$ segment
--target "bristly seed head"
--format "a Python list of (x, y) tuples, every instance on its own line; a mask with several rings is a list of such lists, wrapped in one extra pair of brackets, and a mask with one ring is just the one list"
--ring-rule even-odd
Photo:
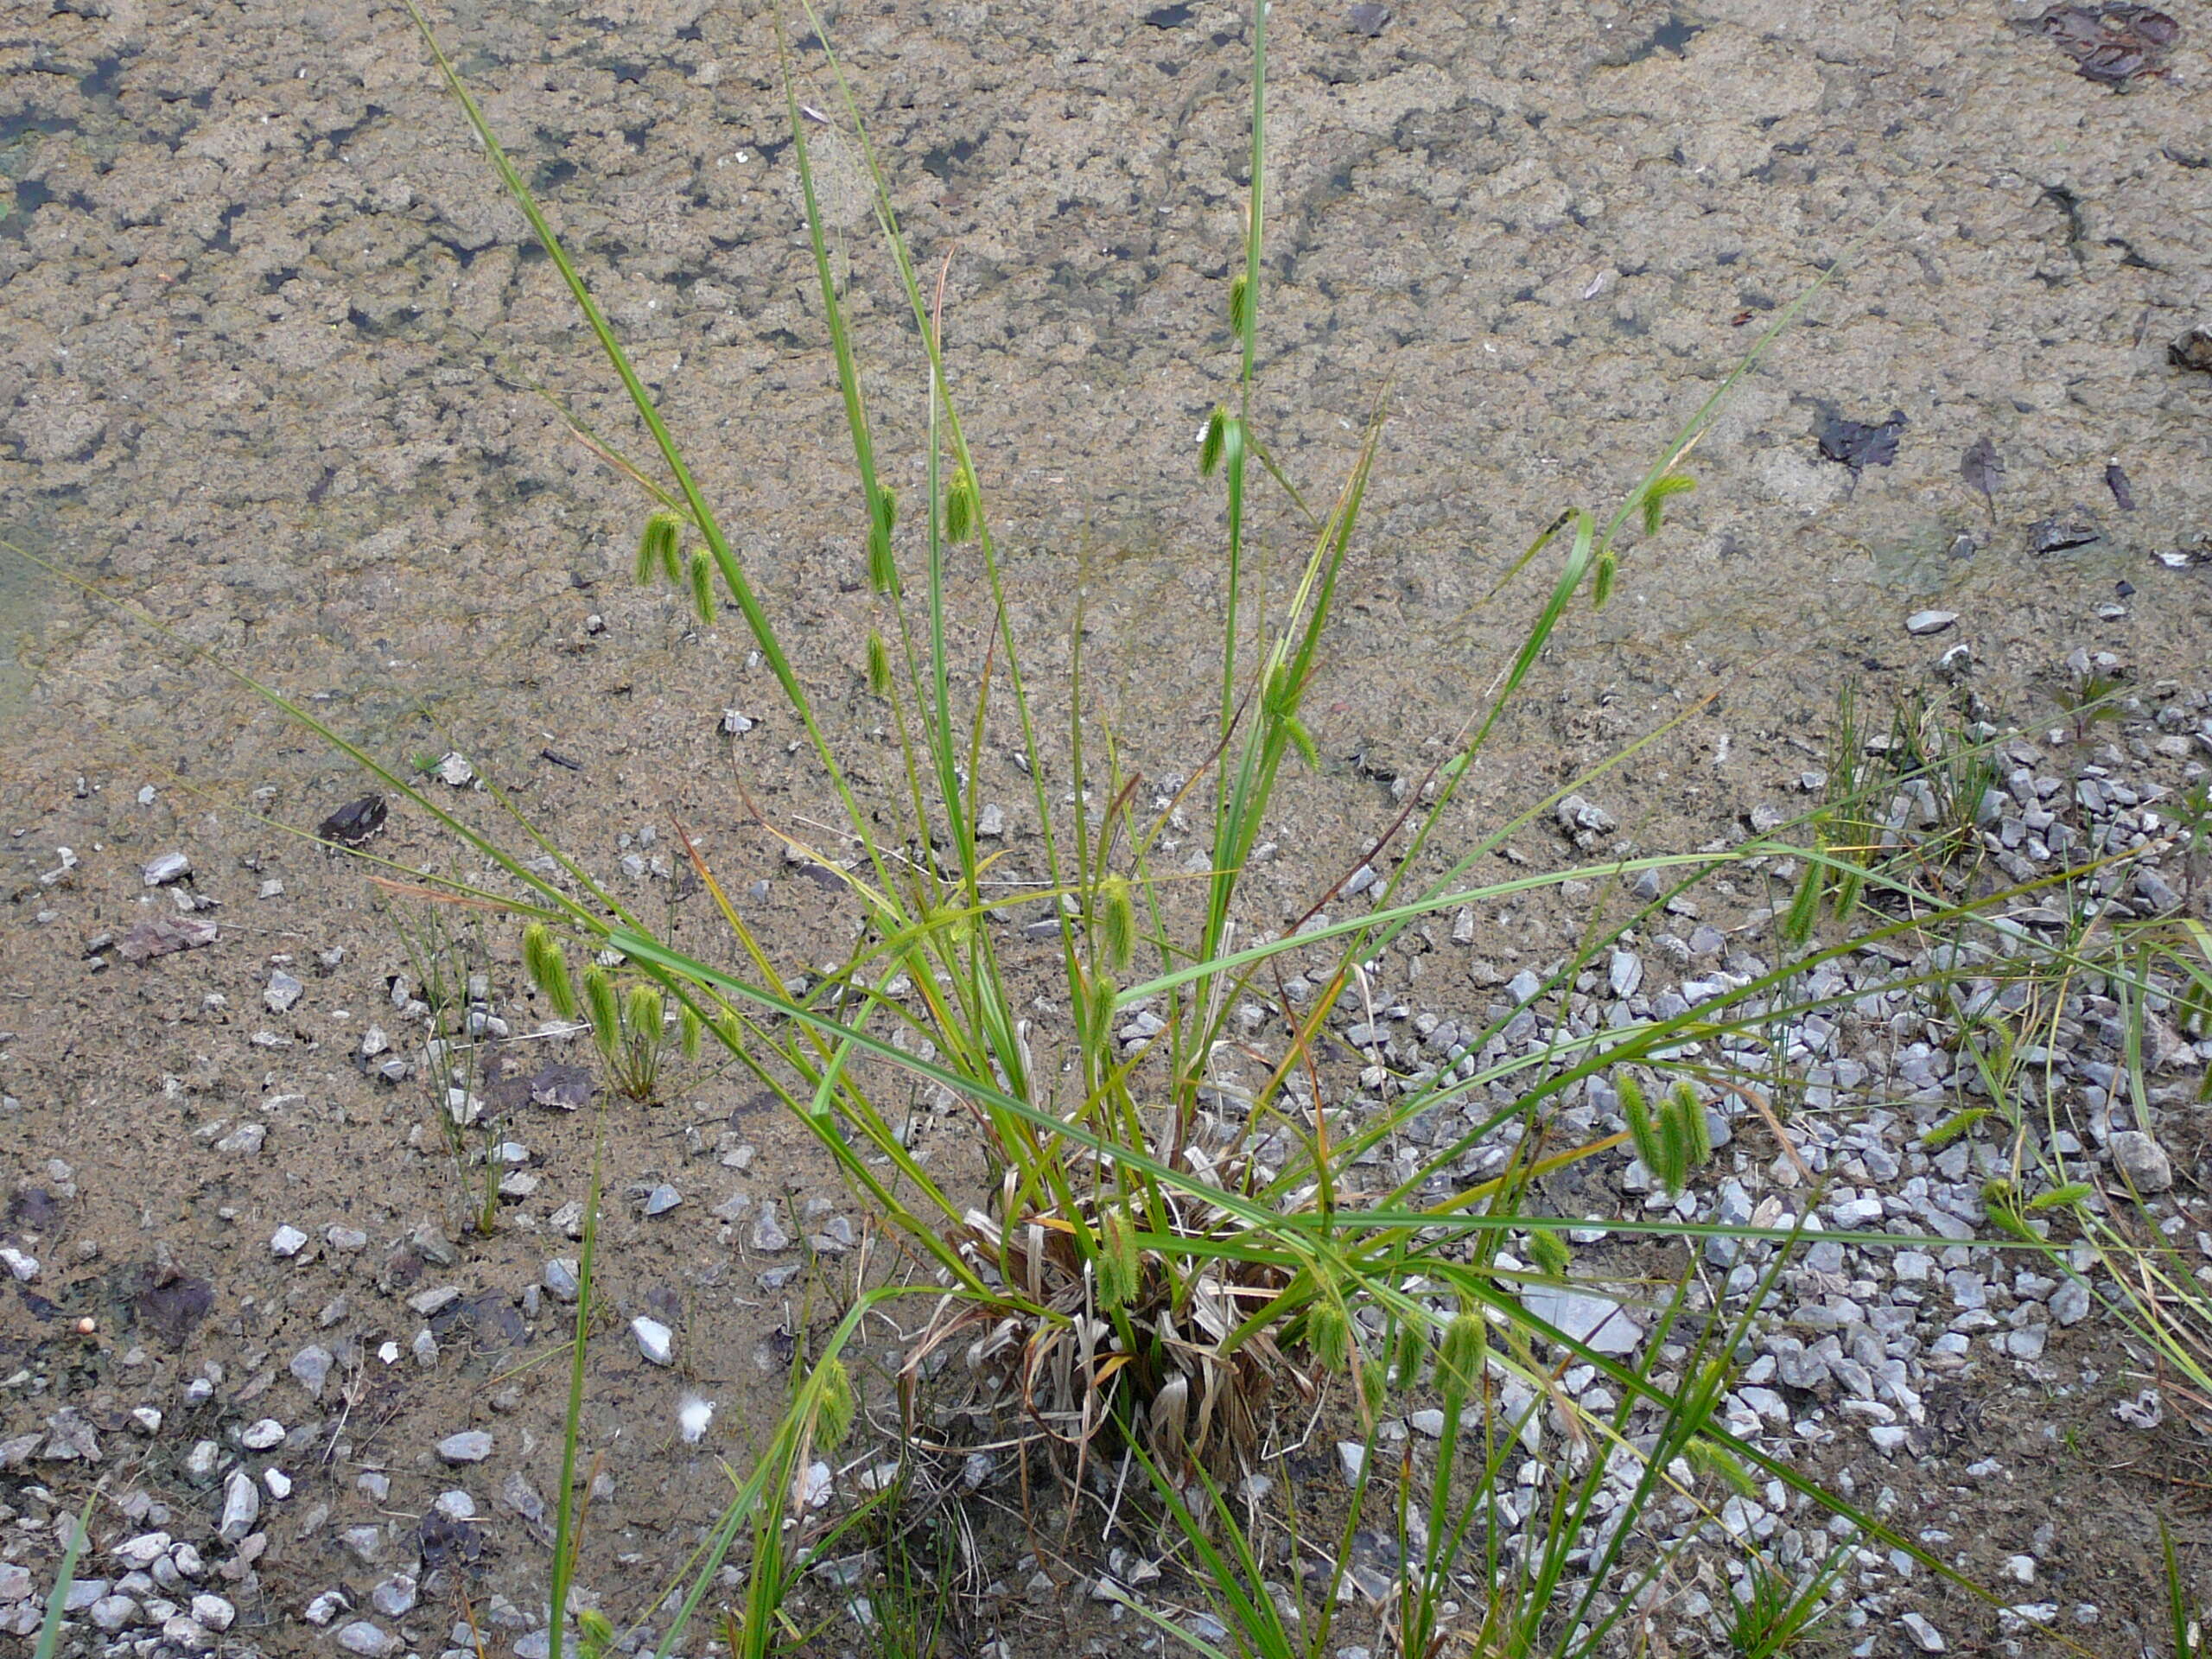
[(681, 521), (674, 513), (660, 510), (650, 515), (641, 534), (635, 574), (639, 585), (651, 584), (664, 569), (669, 572), (673, 579), (675, 556), (681, 539)]
[(957, 471), (948, 488), (944, 504), (945, 537), (955, 543), (966, 542), (977, 528), (980, 500), (973, 475), (963, 467)]
[(712, 566), (707, 551), (702, 548), (693, 553), (690, 565), (690, 587), (696, 611), (702, 626), (712, 626), (715, 620), (715, 607), (712, 587)]
[(619, 1001), (613, 978), (602, 969), (595, 965), (587, 969), (583, 977), (584, 1004), (592, 1027), (594, 1039), (604, 1053), (612, 1054), (621, 1035)]
[(1211, 478), (1218, 468), (1223, 453), (1229, 416), (1225, 407), (1217, 405), (1209, 416), (1200, 438), (1199, 468), (1202, 477)]
[(880, 632), (871, 631), (867, 642), (867, 679), (871, 694), (881, 697), (890, 695), (892, 681), (891, 662), (887, 644)]
[(1116, 972), (1126, 969), (1133, 956), (1136, 933), (1136, 917), (1129, 883), (1125, 877), (1111, 874), (1099, 883), (1099, 917), (1107, 959)]

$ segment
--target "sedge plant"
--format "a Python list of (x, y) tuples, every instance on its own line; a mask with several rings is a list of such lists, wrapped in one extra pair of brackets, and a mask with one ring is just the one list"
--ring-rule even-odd
[[(1291, 929), (1268, 925), (1244, 880), (1289, 781), (1318, 760), (1313, 696), (1386, 428), (1379, 402), (1330, 492), (1301, 493), (1271, 454), (1258, 344), (1267, 308), (1267, 15), (1251, 11), (1250, 145), (1240, 247), (1213, 316), (1229, 325), (1228, 388), (1205, 426), (1195, 487), (1219, 492), (1220, 653), (1192, 694), (1208, 709), (1202, 759), (1159, 796), (1084, 696), (1079, 632), (1065, 732), (1049, 733), (1023, 654), (988, 460), (969, 444), (938, 306), (899, 219), (895, 188), (821, 19), (807, 10), (817, 87), (787, 54), (783, 93), (816, 289), (856, 478), (852, 520), (875, 616), (856, 677), (898, 761), (880, 797), (861, 782), (857, 744), (824, 702), (571, 254), (418, 10), (424, 40), (465, 118), (630, 399), (652, 457), (620, 463), (651, 494), (636, 569), (707, 618), (734, 609), (779, 693), (829, 817), (772, 819), (743, 791), (749, 826), (833, 881), (858, 925), (842, 962), (804, 975), (731, 904), (706, 850), (676, 821), (683, 855), (728, 929), (725, 955), (679, 948), (482, 779), (532, 858), (380, 761), (296, 701), (254, 689), (368, 769), (499, 872), (500, 887), (418, 876), (458, 901), (502, 907), (524, 929), (525, 966), (553, 1005), (587, 1017), (619, 1094), (650, 1099), (667, 1048), (715, 1045), (813, 1136), (894, 1242), (906, 1277), (863, 1289), (794, 1384), (793, 1406), (685, 1568), (658, 1654), (681, 1642), (741, 1537), (751, 1548), (742, 1608), (725, 1610), (741, 1655), (782, 1645), (798, 1477), (855, 1417), (842, 1356), (864, 1316), (895, 1295), (929, 1300), (900, 1383), (944, 1420), (1017, 1423), (1020, 1457), (1074, 1476), (1114, 1449), (1142, 1461), (1195, 1550), (1224, 1507), (1222, 1482), (1258, 1454), (1277, 1407), (1340, 1380), (1370, 1426), (1389, 1394), (1449, 1361), (1445, 1397), (1490, 1400), (1493, 1361), (1535, 1402), (1554, 1402), (1561, 1368), (1589, 1366), (1617, 1405), (1576, 1419), (1599, 1459), (1555, 1479), (1546, 1537), (1515, 1559), (1549, 1597), (1623, 1488), (1649, 1497), (1704, 1465), (1840, 1503), (1717, 1421), (1725, 1350), (1662, 1375), (1652, 1352), (1627, 1364), (1548, 1321), (1533, 1288), (1568, 1271), (1535, 1183), (1632, 1147), (1670, 1187), (1685, 1184), (1710, 1147), (1687, 1054), (1835, 1004), (1802, 978), (1868, 935), (1762, 965), (1696, 1009), (1559, 1034), (1535, 1052), (1484, 1049), (1508, 1014), (1443, 1065), (1402, 1069), (1363, 1114), (1332, 1103), (1348, 1084), (1324, 1048), (1331, 1022), (1413, 929), (1567, 882), (1656, 876), (1677, 893), (1783, 842), (1478, 880), (1495, 849), (1625, 755), (1471, 834), (1460, 798), (1474, 762), (1577, 613), (1609, 601), (1621, 568), (1690, 486), (1685, 463), (1726, 400), (1821, 285), (1787, 308), (1608, 512), (1568, 507), (1506, 569), (1488, 603), (1535, 572), (1529, 620), (1494, 684), (1376, 836), (1374, 896), (1332, 919), (1319, 907), (1352, 871), (1311, 870), (1316, 905)], [(923, 486), (903, 504), (887, 483), (886, 444), (820, 202), (802, 91), (840, 113), (870, 183), (887, 294), (911, 322)], [(981, 817), (988, 737), (1003, 729), (1026, 781), (1041, 877), (1010, 892), (997, 884)], [(550, 1605), (556, 1659), (578, 1557), (571, 1494), (589, 1334), (588, 1289), (578, 1299)], [(1564, 1625), (1527, 1599), (1505, 1613), (1519, 1650), (1586, 1651), (1637, 1603), (1590, 1588)], [(1690, 1223), (1671, 1215), (1576, 1223), (1623, 1241), (1789, 1243), (1793, 1230)], [(1279, 1647), (1259, 1560), (1215, 1556), (1244, 1644)], [(918, 1154), (908, 1114), (918, 1092), (962, 1126), (972, 1166), (946, 1171)], [(1636, 918), (1593, 929), (1537, 994), (1562, 1015), (1575, 980)], [(1640, 1116), (1599, 1122), (1593, 1083), (1652, 1077)], [(1893, 930), (1977, 917), (1981, 900), (1932, 893)], [(1303, 529), (1287, 549), (1261, 533), (1260, 497), (1278, 491)], [(1428, 1512), (1427, 1538), (1471, 1541), (1474, 1521), (1450, 1505)], [(1459, 1461), (1493, 1489), (1499, 1449), (1478, 1437)], [(1202, 824), (1200, 869), (1166, 857), (1187, 823)], [(1949, 1576), (1921, 1547), (1855, 1515), (1853, 1524)], [(1310, 965), (1302, 1001), (1274, 992), (1292, 958)], [(1248, 1003), (1280, 1020), (1277, 1039), (1238, 1023)], [(1834, 1232), (1870, 1249), (1943, 1241)], [(1639, 1445), (1630, 1412), (1656, 1414), (1659, 1439)], [(1595, 1584), (1630, 1545), (1614, 1526)], [(1042, 901), (1050, 911), (1038, 931), (1006, 924)], [(1528, 1237), (1534, 1271), (1499, 1248)]]

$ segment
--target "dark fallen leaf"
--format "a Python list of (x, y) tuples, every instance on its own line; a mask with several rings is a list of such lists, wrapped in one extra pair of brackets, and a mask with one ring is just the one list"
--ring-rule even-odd
[(2135, 510), (2136, 505), (2127, 475), (2119, 461), (2115, 460), (2108, 464), (2105, 471), (2105, 480), (2120, 510), (2131, 512)]
[(126, 933), (118, 947), (121, 955), (129, 961), (138, 962), (185, 950), (207, 946), (215, 942), (219, 930), (215, 922), (192, 917), (162, 918), (139, 921)]
[(321, 840), (343, 847), (358, 847), (374, 836), (383, 828), (388, 814), (387, 804), (382, 796), (372, 794), (342, 805), (322, 821), (316, 832)]
[(1868, 466), (1889, 466), (1895, 461), (1898, 439), (1909, 421), (1901, 410), (1893, 410), (1886, 419), (1878, 423), (1859, 423), (1832, 414), (1824, 415), (1815, 434), (1822, 458), (1850, 466), (1855, 473)]
[(2029, 543), (2031, 552), (2042, 555), (2090, 544), (2101, 539), (2101, 531), (2085, 510), (2076, 507), (2069, 516), (2056, 516), (2038, 520), (2029, 528)]
[(2202, 328), (2193, 328), (2170, 344), (2168, 350), (2169, 360), (2174, 366), (2212, 374), (2212, 333)]
[(442, 1342), (450, 1343), (457, 1334), (466, 1334), (479, 1349), (517, 1346), (527, 1339), (527, 1330), (519, 1311), (507, 1295), (499, 1291), (487, 1291), (449, 1303), (429, 1319), (429, 1329)]
[(529, 1079), (528, 1097), (532, 1104), (574, 1112), (590, 1103), (594, 1087), (591, 1072), (582, 1067), (558, 1062), (547, 1065)]
[(1185, 27), (1191, 22), (1194, 14), (1192, 6), (1181, 3), (1176, 3), (1160, 8), (1147, 14), (1143, 22), (1154, 29), (1167, 29)]
[(35, 1318), (42, 1322), (50, 1322), (61, 1310), (60, 1305), (32, 1291), (29, 1286), (17, 1282), (15, 1286), (26, 1310)]
[(442, 1510), (433, 1510), (422, 1522), (419, 1541), (422, 1561), (425, 1568), (435, 1568), (457, 1562), (467, 1564), (474, 1562), (481, 1554), (484, 1542), (481, 1528), (473, 1522), (454, 1521)]
[(22, 1232), (42, 1234), (50, 1230), (60, 1217), (60, 1205), (44, 1187), (29, 1186), (18, 1190), (10, 1198), (7, 1208), (6, 1219), (10, 1234)]
[(137, 1322), (151, 1331), (173, 1350), (181, 1350), (214, 1305), (212, 1283), (181, 1274), (162, 1283), (159, 1270), (150, 1264), (140, 1269), (138, 1283), (130, 1300)]
[(578, 772), (584, 770), (583, 763), (548, 747), (541, 749), (540, 755), (542, 759), (560, 767)]
[(1990, 439), (1983, 435), (1967, 449), (1961, 462), (1961, 475), (1971, 487), (1983, 493), (1993, 514), (1993, 492), (2005, 470), (2004, 464)]
[(1352, 6), (1348, 16), (1349, 28), (1355, 33), (1371, 38), (1379, 36), (1390, 20), (1391, 13), (1388, 7), (1381, 4), (1364, 3)]
[(2165, 57), (2180, 34), (2180, 26), (2171, 16), (2140, 4), (2109, 3), (2100, 4), (2053, 4), (2042, 14), (2038, 22), (2044, 35), (2074, 61), (2081, 76), (2113, 86), (2160, 71)]
[(842, 873), (823, 863), (814, 861), (809, 861), (798, 866), (799, 874), (833, 892), (843, 892), (847, 884)]
[(734, 1128), (739, 1127), (741, 1117), (766, 1110), (772, 1110), (779, 1103), (778, 1096), (771, 1090), (763, 1090), (754, 1093), (731, 1110), (727, 1120), (728, 1127)]

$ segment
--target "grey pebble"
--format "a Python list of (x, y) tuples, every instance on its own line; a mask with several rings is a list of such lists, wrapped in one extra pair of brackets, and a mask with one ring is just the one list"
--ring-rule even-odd
[(438, 1454), (446, 1463), (456, 1465), (483, 1462), (490, 1454), (493, 1445), (493, 1436), (487, 1431), (475, 1429), (456, 1433), (438, 1442), (436, 1448)]
[(672, 1332), (667, 1325), (648, 1317), (640, 1316), (631, 1320), (631, 1328), (641, 1356), (651, 1363), (665, 1367), (673, 1363)]
[(264, 1002), (272, 1013), (280, 1014), (289, 1012), (299, 1001), (305, 989), (303, 982), (280, 967), (272, 972), (269, 984), (264, 993)]
[(2112, 1135), (2108, 1146), (2116, 1168), (2139, 1194), (2164, 1192), (2173, 1186), (2174, 1177), (2171, 1159), (2156, 1140), (2140, 1130), (2121, 1130)]
[(379, 1659), (396, 1651), (401, 1645), (397, 1639), (376, 1624), (367, 1620), (355, 1620), (342, 1627), (336, 1635), (337, 1644), (347, 1652), (371, 1659)]

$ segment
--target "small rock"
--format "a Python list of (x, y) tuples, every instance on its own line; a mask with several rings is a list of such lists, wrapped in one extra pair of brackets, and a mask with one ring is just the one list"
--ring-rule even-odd
[(238, 1433), (239, 1443), (248, 1450), (263, 1451), (270, 1449), (282, 1442), (287, 1432), (284, 1426), (276, 1420), (266, 1418), (255, 1421)]
[(224, 1504), (216, 1535), (225, 1541), (236, 1545), (251, 1531), (261, 1510), (260, 1491), (255, 1481), (242, 1471), (234, 1471), (226, 1482)]
[(191, 868), (189, 859), (181, 852), (171, 852), (159, 856), (141, 867), (144, 886), (150, 888), (162, 886), (176, 881), (189, 874)]
[(1355, 1484), (1359, 1480), (1365, 1467), (1367, 1454), (1367, 1447), (1358, 1441), (1339, 1441), (1337, 1446), (1342, 1473), (1348, 1484)]
[(1622, 1304), (1591, 1293), (1550, 1285), (1530, 1284), (1523, 1287), (1520, 1296), (1526, 1310), (1600, 1354), (1618, 1355), (1631, 1352), (1643, 1338), (1643, 1331)]
[(318, 1627), (327, 1626), (339, 1611), (345, 1610), (348, 1604), (340, 1591), (325, 1591), (312, 1599), (304, 1608), (302, 1615), (308, 1622)]
[(673, 1363), (672, 1332), (669, 1327), (648, 1317), (640, 1316), (632, 1319), (631, 1328), (641, 1356), (649, 1363), (665, 1367)]
[(298, 1001), (305, 988), (302, 981), (279, 968), (272, 973), (269, 984), (264, 994), (264, 1003), (273, 1014), (288, 1013)]
[(289, 1498), (294, 1488), (294, 1483), (291, 1478), (280, 1469), (272, 1466), (264, 1470), (263, 1483), (271, 1498), (282, 1501)]
[(365, 1620), (356, 1620), (342, 1627), (336, 1635), (337, 1644), (347, 1652), (363, 1656), (366, 1659), (383, 1659), (397, 1649), (400, 1644), (397, 1639), (376, 1624)]
[(224, 1597), (207, 1592), (202, 1592), (193, 1596), (190, 1605), (191, 1618), (205, 1630), (220, 1632), (229, 1629), (236, 1616), (234, 1605)]
[(545, 1289), (563, 1304), (573, 1304), (580, 1294), (579, 1265), (575, 1260), (568, 1258), (553, 1258), (544, 1262), (541, 1274), (541, 1281)]
[(1939, 1654), (1946, 1649), (1946, 1643), (1942, 1636), (1924, 1617), (1916, 1612), (1907, 1612), (1899, 1621), (1922, 1651)]
[(308, 1235), (289, 1224), (284, 1224), (276, 1229), (270, 1240), (270, 1249), (272, 1255), (281, 1259), (288, 1259), (297, 1255), (308, 1242)]
[(423, 1290), (408, 1299), (408, 1306), (418, 1314), (426, 1319), (432, 1317), (461, 1298), (462, 1291), (458, 1286), (448, 1285)]
[(457, 1433), (438, 1442), (436, 1448), (438, 1455), (447, 1463), (454, 1465), (480, 1463), (489, 1456), (493, 1448), (493, 1438), (489, 1432), (479, 1429)]
[(1942, 610), (1929, 609), (1915, 613), (1908, 618), (1905, 625), (1910, 634), (1919, 636), (1927, 636), (1939, 633), (1953, 626), (1958, 620), (1957, 613)]
[(2080, 1322), (2090, 1311), (2090, 1296), (2088, 1287), (2080, 1280), (2069, 1279), (2057, 1287), (2050, 1297), (2049, 1305), (2053, 1319), (2062, 1326), (2070, 1326)]
[(456, 751), (442, 757), (435, 771), (440, 780), (454, 788), (467, 787), (474, 781), (475, 775), (470, 763)]
[(418, 1581), (413, 1575), (398, 1573), (379, 1582), (370, 1592), (370, 1600), (374, 1610), (390, 1618), (397, 1619), (414, 1609), (418, 1600)]
[(87, 1617), (97, 1629), (111, 1634), (119, 1631), (138, 1619), (140, 1610), (137, 1602), (128, 1595), (111, 1594), (96, 1600), (87, 1611)]
[(782, 1224), (776, 1208), (764, 1204), (756, 1212), (751, 1233), (753, 1248), (766, 1253), (775, 1253), (789, 1249), (792, 1241)]
[(683, 1202), (680, 1194), (673, 1185), (663, 1182), (654, 1186), (646, 1198), (644, 1205), (644, 1215), (649, 1218), (664, 1214), (680, 1205)]
[(2149, 1135), (2139, 1130), (2122, 1130), (2110, 1136), (2109, 1147), (2114, 1166), (2139, 1194), (2159, 1193), (2172, 1188), (2174, 1177), (2171, 1160), (2163, 1147)]

